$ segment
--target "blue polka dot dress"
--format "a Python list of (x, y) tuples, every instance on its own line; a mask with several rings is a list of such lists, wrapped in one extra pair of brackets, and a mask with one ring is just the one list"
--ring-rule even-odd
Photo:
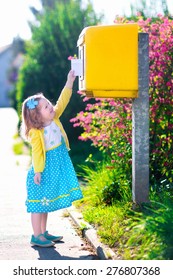
[(26, 199), (27, 212), (38, 213), (45, 213), (50, 212), (69, 207), (72, 205), (72, 202), (81, 199), (83, 196), (81, 191), (79, 185), (73, 165), (69, 156), (68, 151), (65, 144), (63, 140), (58, 146), (47, 151), (46, 152), (46, 158), (45, 167), (41, 175), (41, 181), (40, 185), (34, 184), (34, 169), (32, 165), (28, 171), (27, 180), (27, 201)]

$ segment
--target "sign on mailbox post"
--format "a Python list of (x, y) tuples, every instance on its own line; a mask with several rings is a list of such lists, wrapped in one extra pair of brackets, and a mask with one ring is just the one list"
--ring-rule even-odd
[(138, 95), (138, 25), (134, 23), (135, 24), (121, 24), (101, 26), (94, 26), (86, 27), (81, 33), (77, 43), (79, 54), (79, 59), (81, 59), (83, 66), (83, 75), (80, 76), (79, 81), (79, 90), (85, 93), (89, 97), (123, 97), (136, 98)]

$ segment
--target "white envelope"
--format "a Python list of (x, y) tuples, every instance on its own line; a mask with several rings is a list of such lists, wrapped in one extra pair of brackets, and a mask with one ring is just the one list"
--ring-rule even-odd
[(81, 59), (72, 59), (71, 62), (71, 70), (73, 70), (75, 74), (75, 76), (83, 76), (83, 64)]

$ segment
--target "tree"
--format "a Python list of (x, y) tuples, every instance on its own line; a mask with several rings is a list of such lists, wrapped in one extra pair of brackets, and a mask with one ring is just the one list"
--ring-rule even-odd
[(156, 18), (158, 14), (164, 14), (165, 16), (169, 16), (170, 14), (168, 8), (167, 1), (165, 0), (156, 0), (158, 1), (152, 0), (147, 1), (145, 0), (139, 0), (141, 1), (137, 1), (133, 6), (131, 3), (131, 14), (130, 18), (132, 17), (136, 17), (136, 14), (139, 13), (140, 13), (142, 17), (146, 19), (147, 17), (151, 17)]
[[(46, 11), (51, 10), (55, 8), (58, 1), (60, 4), (60, 2), (65, 4), (70, 2), (70, 0), (40, 0), (40, 1), (42, 5), (42, 9), (41, 11), (36, 9), (34, 6), (31, 6), (30, 9), (37, 20), (39, 21), (39, 19), (42, 14), (43, 16), (46, 9)], [(32, 22), (28, 22), (30, 23), (30, 27), (32, 28), (34, 26)]]
[[(70, 68), (70, 62), (67, 60), (69, 55), (74, 55), (77, 51), (76, 46), (79, 34), (85, 26), (98, 24), (101, 16), (97, 17), (90, 3), (87, 4), (85, 8), (82, 8), (82, 0), (70, 0), (68, 1), (42, 1), (45, 6), (43, 11), (37, 14), (37, 23), (32, 26), (32, 40), (26, 44), (26, 52), (27, 52), (23, 66), (19, 74), (19, 79), (17, 85), (17, 90), (18, 110), (20, 113), (22, 101), (27, 97), (37, 92), (43, 92), (47, 98), (54, 102), (56, 101), (65, 83), (67, 74)], [(71, 101), (71, 105), (67, 109), (63, 116), (63, 120), (69, 118), (69, 114), (74, 117), (80, 107), (82, 109), (82, 102), (78, 95), (74, 94)], [(67, 121), (65, 124), (68, 135), (73, 136), (71, 132), (71, 124)], [(73, 90), (77, 92), (77, 88)]]

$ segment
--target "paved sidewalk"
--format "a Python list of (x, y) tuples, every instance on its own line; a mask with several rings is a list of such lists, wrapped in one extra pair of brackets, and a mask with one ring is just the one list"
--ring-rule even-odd
[(78, 235), (73, 223), (71, 217), (65, 215), (63, 210), (50, 213), (48, 220), (48, 229), (53, 234), (63, 235), (64, 239), (51, 248), (30, 247), (30, 238), (32, 231), (30, 220), (30, 214), (26, 214), (26, 209), (24, 204), (26, 196), (25, 182), (28, 164), (28, 158), (24, 156), (20, 156), (18, 157), (14, 156), (12, 150), (13, 138), (12, 138), (16, 131), (18, 118), (16, 112), (11, 108), (7, 108), (5, 109), (0, 109), (0, 126), (1, 130), (0, 137), (0, 187), (1, 191), (0, 200), (0, 260), (93, 260), (98, 259), (97, 255), (93, 253), (90, 246), (86, 244), (82, 238)]

